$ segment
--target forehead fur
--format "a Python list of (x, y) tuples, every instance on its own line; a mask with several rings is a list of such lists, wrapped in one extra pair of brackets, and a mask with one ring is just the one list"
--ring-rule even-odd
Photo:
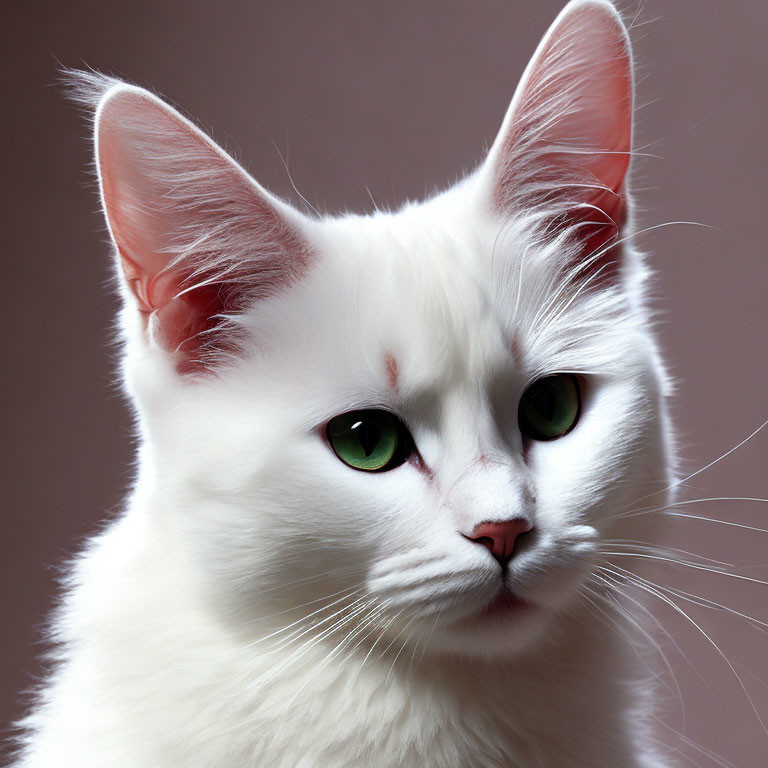
[(314, 222), (310, 236), (319, 255), (313, 271), (288, 293), (254, 307), (246, 319), (256, 348), (275, 353), (285, 367), (299, 361), (306, 375), (297, 378), (305, 384), (308, 371), (337, 385), (342, 381), (364, 390), (377, 382), (388, 386), (387, 355), (398, 362), (399, 384), (407, 390), (483, 380), (497, 368), (515, 363), (527, 379), (557, 371), (612, 373), (643, 354), (647, 329), (626, 291), (575, 279), (566, 267), (573, 249), (567, 235), (543, 237), (529, 220), (512, 218), (502, 221), (483, 213), (466, 184), (425, 203), (370, 217), (351, 216)]

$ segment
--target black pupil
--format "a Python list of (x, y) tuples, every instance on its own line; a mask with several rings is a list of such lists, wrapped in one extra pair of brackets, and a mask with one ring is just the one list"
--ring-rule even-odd
[(557, 402), (553, 392), (550, 388), (542, 388), (535, 392), (533, 398), (533, 406), (546, 421), (553, 422), (557, 409)]
[(370, 457), (378, 445), (381, 438), (380, 430), (372, 420), (361, 420), (352, 425), (351, 430), (358, 439), (366, 457)]

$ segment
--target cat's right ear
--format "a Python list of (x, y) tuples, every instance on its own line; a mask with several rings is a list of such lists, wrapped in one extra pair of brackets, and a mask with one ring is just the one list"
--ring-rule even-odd
[(150, 92), (134, 86), (86, 75), (88, 84), (103, 85), (95, 104), (95, 155), (104, 212), (119, 258), (119, 268), (128, 301), (140, 316), (147, 342), (166, 350), (180, 372), (201, 372), (212, 366), (223, 351), (231, 351), (235, 329), (230, 320), (255, 299), (274, 294), (301, 277), (311, 261), (311, 253), (301, 233), (305, 217), (261, 188), (237, 163), (187, 119)]

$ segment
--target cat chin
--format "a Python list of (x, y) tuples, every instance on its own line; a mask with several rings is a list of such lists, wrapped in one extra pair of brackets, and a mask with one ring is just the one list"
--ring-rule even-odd
[(478, 610), (446, 621), (435, 629), (427, 643), (431, 652), (438, 654), (447, 653), (479, 658), (496, 658), (524, 653), (540, 646), (541, 642), (553, 636), (553, 628), (565, 614), (580, 614), (583, 603), (577, 596), (587, 570), (586, 565), (573, 570), (564, 579), (563, 574), (553, 573), (547, 584), (528, 585), (532, 594), (523, 598), (508, 589), (503, 590)]
[(552, 611), (540, 606), (522, 602), (517, 605), (511, 606), (505, 611), (492, 606), (470, 617), (445, 625), (434, 632), (429, 642), (429, 651), (435, 654), (456, 654), (467, 657), (482, 658), (495, 658), (519, 654), (530, 650), (539, 639), (544, 635), (552, 620)]

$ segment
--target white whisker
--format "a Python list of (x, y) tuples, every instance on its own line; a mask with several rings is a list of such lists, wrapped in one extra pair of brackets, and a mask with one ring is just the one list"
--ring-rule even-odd
[(768, 425), (768, 420), (766, 420), (749, 435), (720, 456), (699, 469), (680, 480), (675, 481), (666, 487), (635, 500), (635, 503), (681, 486), (722, 461), (749, 442)]
[(640, 589), (645, 591), (661, 600), (692, 625), (708, 642), (725, 662), (739, 684), (754, 714), (761, 726), (764, 734), (768, 737), (768, 731), (746, 686), (732, 663), (721, 649), (693, 618), (684, 611), (670, 598), (665, 595), (658, 589), (648, 584), (636, 579), (635, 575), (622, 569), (626, 579)]
[(632, 552), (620, 552), (611, 551), (602, 553), (609, 556), (632, 557), (642, 558), (660, 561), (704, 571), (762, 585), (768, 587), (768, 582), (752, 577), (719, 569), (708, 567), (694, 563), (642, 553)]

